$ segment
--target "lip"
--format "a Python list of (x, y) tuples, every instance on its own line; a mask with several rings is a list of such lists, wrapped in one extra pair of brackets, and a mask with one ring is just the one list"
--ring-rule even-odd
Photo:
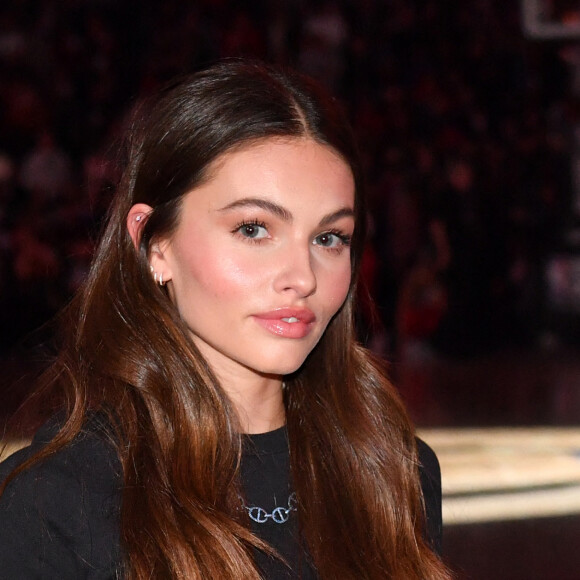
[[(260, 326), (275, 335), (280, 337), (297, 339), (306, 337), (311, 332), (316, 318), (314, 314), (311, 310), (304, 308), (281, 308), (272, 311), (256, 314), (252, 316)], [(283, 318), (296, 318), (297, 322), (286, 322)]]

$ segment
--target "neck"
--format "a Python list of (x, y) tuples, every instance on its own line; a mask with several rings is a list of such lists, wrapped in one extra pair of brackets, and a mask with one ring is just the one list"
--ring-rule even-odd
[(285, 411), (283, 402), (282, 379), (278, 376), (272, 376), (258, 377), (254, 376), (245, 378), (237, 377), (235, 381), (219, 377), (221, 384), (237, 411), (241, 432), (251, 434), (264, 433), (282, 427), (285, 423)]
[(285, 410), (283, 401), (282, 382), (283, 376), (278, 374), (261, 373), (221, 355), (202, 341), (193, 339), (210, 366), (237, 412), (241, 433), (254, 434), (264, 433), (279, 428), (285, 424)]

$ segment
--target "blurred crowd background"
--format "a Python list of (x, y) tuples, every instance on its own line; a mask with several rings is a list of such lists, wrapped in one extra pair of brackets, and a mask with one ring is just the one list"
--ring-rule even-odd
[[(580, 148), (580, 50), (575, 42), (530, 40), (522, 32), (521, 3), (502, 0), (246, 0), (242, 2), (223, 0), (3, 0), (0, 7), (0, 358), (8, 359), (18, 341), (55, 314), (82, 282), (118, 175), (115, 145), (136, 102), (176, 75), (195, 70), (221, 57), (250, 56), (294, 66), (322, 81), (344, 104), (352, 120), (363, 157), (369, 189), (371, 241), (364, 262), (364, 284), (378, 307), (373, 317), (361, 295), (360, 338), (381, 355), (417, 370), (441, 360), (465, 361), (513, 346), (543, 346), (576, 341), (573, 322), (580, 309), (580, 271), (576, 258), (580, 173), (576, 163)], [(410, 402), (424, 396), (426, 378), (413, 371), (400, 378)], [(562, 17), (578, 18), (577, 2), (557, 2)]]

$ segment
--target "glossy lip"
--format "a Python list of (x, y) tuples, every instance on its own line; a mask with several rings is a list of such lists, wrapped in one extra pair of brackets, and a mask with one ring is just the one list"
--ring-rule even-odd
[[(253, 317), (260, 326), (278, 337), (297, 339), (303, 338), (310, 334), (315, 322), (316, 318), (313, 312), (305, 308), (282, 308), (271, 311), (253, 315)], [(295, 318), (299, 321), (290, 323), (283, 320), (285, 318)]]

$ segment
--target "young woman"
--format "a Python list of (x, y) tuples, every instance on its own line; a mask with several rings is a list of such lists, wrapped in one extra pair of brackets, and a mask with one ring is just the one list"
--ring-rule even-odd
[(10, 457), (0, 469), (4, 487), (0, 502), (0, 578), (258, 579), (441, 579), (449, 577), (435, 553), (440, 539), (440, 492), (437, 460), (425, 445), (418, 442), (396, 393), (369, 354), (354, 341), (353, 324), (357, 273), (364, 241), (365, 211), (362, 182), (350, 131), (338, 105), (308, 79), (254, 63), (235, 61), (220, 64), (170, 86), (139, 113), (128, 141), (128, 159), (110, 217), (86, 284), (65, 314), (63, 344), (43, 383), (60, 392), (63, 408), (37, 435), (30, 447)]

